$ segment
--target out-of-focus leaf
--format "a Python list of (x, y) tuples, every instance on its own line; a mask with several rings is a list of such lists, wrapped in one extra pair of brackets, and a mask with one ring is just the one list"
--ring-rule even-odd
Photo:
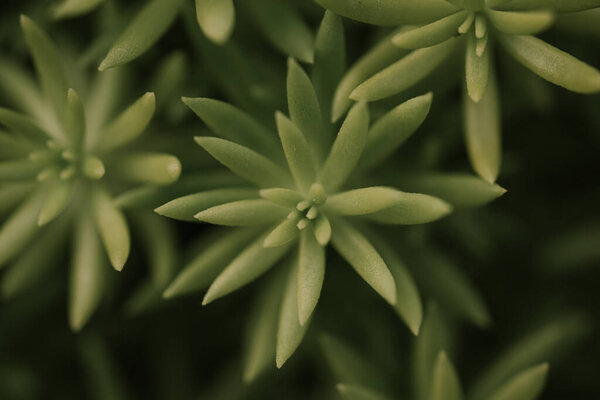
[(82, 143), (85, 132), (85, 120), (84, 109), (78, 94), (75, 90), (69, 88), (67, 95), (67, 102), (65, 120), (65, 131), (69, 140), (69, 144), (73, 151), (79, 151)]
[(52, 15), (56, 20), (70, 18), (82, 15), (88, 13), (92, 11), (106, 0), (64, 0), (54, 6), (52, 10)]
[(438, 356), (434, 366), (431, 387), (432, 392), (431, 397), (432, 400), (462, 400), (463, 398), (462, 390), (459, 378), (454, 367), (448, 357), (445, 351), (441, 351)]
[(7, 213), (8, 213), (19, 204), (21, 203), (23, 198), (34, 189), (35, 185), (34, 183), (27, 182), (23, 183), (19, 182), (20, 183), (8, 184), (3, 184), (0, 188), (0, 218), (4, 219)]
[(522, 12), (511, 12), (492, 10), (488, 10), (487, 15), (490, 21), (495, 28), (507, 34), (526, 35), (539, 33), (549, 28), (553, 23), (555, 18), (553, 13), (548, 10), (538, 10)]
[(46, 140), (50, 138), (48, 134), (31, 118), (27, 115), (4, 108), (0, 108), (0, 124), (4, 125), (15, 134), (22, 135), (37, 140)]
[(545, 8), (549, 8), (561, 12), (565, 12), (580, 11), (600, 7), (600, 0), (514, 0), (505, 5), (504, 8), (514, 10), (527, 10)]
[(600, 73), (597, 69), (554, 47), (543, 41), (532, 36), (506, 35), (501, 37), (501, 42), (506, 50), (522, 64), (544, 79), (574, 92), (586, 94), (596, 93), (600, 91)]
[(203, 32), (209, 39), (218, 44), (226, 42), (232, 34), (235, 22), (235, 10), (232, 0), (195, 0), (197, 20)]
[(34, 161), (28, 158), (23, 158), (23, 159), (0, 161), (0, 179), (5, 181), (14, 180), (22, 180), (36, 177), (36, 176), (42, 169), (45, 163), (38, 161)]
[(73, 182), (69, 181), (57, 180), (52, 186), (44, 200), (44, 203), (38, 217), (38, 225), (42, 226), (53, 220), (67, 207), (73, 188)]
[(536, 400), (543, 390), (545, 383), (549, 367), (550, 366), (546, 363), (533, 367), (529, 368), (519, 373), (515, 376), (511, 378), (493, 393), (489, 398), (489, 400)]
[(239, 200), (215, 206), (198, 212), (194, 217), (200, 221), (218, 225), (233, 226), (247, 226), (264, 225), (284, 219), (290, 210), (263, 199), (250, 199), (248, 200)]
[(137, 183), (149, 183), (163, 185), (172, 183), (178, 179), (181, 171), (181, 164), (177, 157), (169, 154), (157, 153), (128, 153), (113, 160), (110, 165), (113, 177), (120, 179)]
[(350, 225), (340, 219), (333, 222), (332, 243), (335, 248), (367, 283), (391, 305), (395, 305), (397, 301), (396, 292), (396, 286), (392, 275), (384, 261), (372, 245), (360, 232)]
[(99, 233), (112, 265), (117, 271), (121, 271), (129, 255), (130, 247), (130, 237), (128, 225), (124, 215), (114, 204), (108, 193), (100, 189), (94, 192), (93, 203), (94, 216)]
[(118, 400), (127, 400), (131, 395), (127, 392), (123, 375), (119, 371), (118, 365), (111, 355), (110, 350), (103, 340), (100, 337), (93, 334), (87, 334), (79, 340), (79, 352), (85, 374), (86, 382), (89, 387), (89, 398), (93, 400), (109, 399)]
[(372, 389), (365, 387), (349, 384), (338, 384), (336, 387), (339, 393), (344, 400), (391, 400), (390, 398)]
[[(306, 194), (311, 185), (315, 181), (316, 173), (315, 158), (310, 146), (302, 132), (297, 125), (279, 112), (276, 115), (277, 128), (286, 157), (289, 168), (299, 190)], [(317, 124), (321, 122), (320, 113), (317, 117)]]
[(415, 49), (433, 46), (447, 40), (456, 34), (459, 26), (463, 23), (467, 15), (467, 11), (461, 11), (423, 26), (398, 33), (392, 38), (392, 42), (397, 46), (408, 49)]

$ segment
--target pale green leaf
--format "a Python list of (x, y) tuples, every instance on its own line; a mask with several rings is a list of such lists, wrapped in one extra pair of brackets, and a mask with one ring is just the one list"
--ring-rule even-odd
[(408, 49), (415, 49), (429, 47), (443, 42), (457, 34), (458, 27), (463, 23), (468, 13), (467, 11), (461, 11), (440, 19), (432, 23), (416, 28), (399, 32), (392, 38), (392, 42), (397, 46)]
[(272, 365), (275, 354), (280, 303), (282, 295), (282, 289), (285, 285), (285, 274), (278, 273), (264, 285), (258, 292), (258, 297), (253, 304), (249, 319), (247, 323), (247, 333), (248, 337), (245, 349), (245, 357), (243, 375), (243, 379), (245, 383), (252, 383), (258, 376)]
[(22, 135), (31, 139), (38, 140), (47, 140), (51, 138), (37, 123), (37, 122), (28, 116), (15, 111), (0, 107), (0, 124), (4, 125), (15, 134)]
[(148, 92), (141, 97), (124, 111), (104, 129), (100, 136), (99, 150), (106, 152), (119, 148), (133, 141), (143, 133), (150, 121), (155, 111), (156, 102), (154, 93)]
[(33, 178), (37, 175), (44, 166), (44, 161), (34, 161), (28, 158), (23, 158), (23, 159), (0, 161), (0, 179), (5, 181), (10, 180), (21, 180)]
[(364, 188), (356, 189), (339, 193), (328, 197), (326, 204), (327, 211), (339, 215), (360, 215), (371, 214), (394, 205), (404, 200), (405, 194), (391, 187), (375, 186)]
[(229, 188), (227, 189), (218, 189), (206, 191), (181, 197), (173, 200), (155, 209), (155, 212), (163, 216), (185, 221), (197, 221), (194, 217), (198, 212), (218, 205), (239, 200), (257, 198), (257, 192), (255, 189), (235, 188)]
[(404, 225), (421, 224), (435, 221), (448, 215), (452, 210), (452, 206), (439, 198), (423, 194), (396, 191), (397, 201), (389, 207), (371, 214), (367, 215), (367, 217), (377, 222), (387, 224), (399, 224)]
[[(291, 121), (281, 113), (277, 111), (276, 116), (277, 129), (287, 160), (289, 168), (299, 190), (306, 193), (316, 178), (316, 171), (314, 155), (308, 142), (303, 133), (294, 122)], [(317, 121), (320, 123), (320, 114)]]
[(268, 189), (261, 189), (259, 192), (260, 196), (277, 204), (284, 206), (291, 207), (295, 207), (301, 201), (305, 199), (301, 194), (296, 191), (288, 189), (278, 188), (270, 188)]
[(539, 10), (520, 12), (512, 12), (492, 10), (487, 10), (487, 15), (492, 25), (500, 31), (509, 34), (523, 35), (530, 34), (537, 34), (551, 27), (554, 22), (555, 18), (554, 14), (550, 10)]
[(72, 330), (79, 331), (87, 322), (100, 303), (106, 282), (106, 274), (101, 245), (94, 228), (93, 222), (85, 216), (77, 221), (74, 240), (72, 261), (70, 275), (69, 298), (69, 322)]
[(504, 8), (515, 10), (527, 10), (545, 8), (549, 8), (561, 12), (565, 12), (580, 11), (600, 7), (600, 0), (511, 0)]
[(72, 89), (68, 89), (67, 98), (67, 102), (65, 120), (65, 131), (67, 135), (71, 149), (78, 152), (83, 142), (83, 138), (85, 133), (85, 120), (84, 109), (79, 96), (76, 91)]
[(451, 39), (431, 47), (415, 50), (389, 66), (380, 71), (354, 89), (350, 95), (351, 99), (358, 100), (372, 101), (385, 98), (401, 92), (409, 88), (430, 74), (447, 59), (456, 47), (459, 42), (457, 39)]
[(477, 103), (480, 102), (484, 95), (487, 87), (490, 68), (491, 48), (488, 44), (481, 54), (478, 54), (477, 49), (477, 44), (478, 40), (473, 33), (470, 33), (467, 42), (465, 66), (466, 86), (468, 94), (471, 100)]
[(35, 183), (26, 182), (22, 182), (6, 184), (6, 182), (0, 186), (0, 217), (4, 221), (6, 215), (19, 204), (21, 204), (24, 197), (36, 186)]
[(462, 389), (459, 378), (454, 368), (445, 351), (439, 352), (439, 354), (435, 363), (433, 372), (431, 388), (432, 390), (431, 400), (462, 400), (463, 398)]
[(248, 148), (223, 139), (211, 137), (195, 137), (195, 141), (222, 164), (241, 177), (261, 187), (289, 187), (291, 178), (277, 165), (265, 157)]
[(546, 377), (548, 372), (549, 364), (545, 363), (527, 369), (520, 372), (511, 378), (487, 398), (490, 400), (536, 400), (541, 394), (545, 385)]
[(314, 39), (310, 29), (302, 19), (299, 13), (293, 8), (291, 4), (277, 0), (246, 0), (239, 6), (245, 6), (255, 22), (258, 28), (268, 40), (278, 49), (284, 53), (305, 62), (312, 63), (314, 56)]
[(400, 178), (398, 184), (402, 187), (412, 191), (429, 194), (441, 198), (456, 207), (475, 207), (484, 205), (502, 196), (507, 190), (496, 184), (492, 184), (476, 176), (467, 174), (457, 173), (423, 173)]
[(150, 0), (137, 15), (113, 45), (99, 67), (100, 71), (130, 62), (148, 50), (167, 30), (174, 20), (184, 0)]
[(299, 323), (304, 326), (309, 319), (318, 302), (325, 274), (325, 249), (317, 241), (312, 229), (304, 229), (301, 233), (299, 255), (297, 298)]
[(108, 193), (101, 189), (94, 191), (93, 206), (94, 218), (101, 238), (109, 258), (112, 265), (117, 271), (121, 271), (128, 258), (130, 249), (130, 237), (128, 225), (124, 215), (115, 205)]
[(273, 247), (280, 246), (289, 242), (297, 238), (300, 232), (299, 231), (297, 224), (301, 218), (299, 213), (295, 216), (289, 216), (273, 229), (268, 235), (265, 239), (264, 246), (267, 247)]
[(183, 97), (182, 100), (214, 133), (222, 138), (250, 148), (259, 152), (266, 156), (275, 157), (277, 161), (283, 160), (281, 148), (274, 134), (255, 120), (255, 119), (245, 112), (225, 102), (207, 98), (191, 98)]
[(24, 15), (21, 15), (21, 26), (31, 53), (38, 77), (45, 95), (54, 109), (59, 120), (63, 120), (67, 98), (68, 87), (67, 80), (63, 67), (61, 55), (55, 45), (45, 32), (38, 27), (31, 19)]
[(289, 113), (292, 121), (299, 129), (306, 139), (306, 140), (316, 152), (319, 160), (323, 157), (324, 144), (324, 140), (322, 121), (322, 116), (320, 107), (316, 92), (310, 79), (306, 73), (294, 59), (288, 59), (287, 82), (287, 98)]
[(226, 42), (232, 34), (235, 22), (235, 10), (232, 0), (195, 0), (197, 21), (205, 35), (211, 40), (217, 44), (221, 44)]
[(286, 282), (280, 309), (278, 329), (277, 330), (276, 361), (277, 368), (281, 368), (285, 362), (289, 359), (299, 346), (305, 334), (308, 327), (308, 323), (301, 325), (299, 320), (298, 309), (298, 261), (294, 260)]
[(33, 78), (22, 66), (4, 58), (0, 58), (0, 75), (4, 78), (0, 80), (0, 89), (5, 97), (20, 108), (26, 111), (30, 115), (43, 122), (44, 127), (49, 122), (55, 129), (57, 126), (53, 110), (49, 110), (46, 102), (36, 83)]
[(392, 400), (392, 399), (374, 390), (369, 388), (351, 384), (338, 384), (336, 387), (341, 396), (345, 400)]
[(457, 10), (455, 6), (443, 0), (419, 0), (419, 2), (391, 0), (315, 0), (322, 6), (342, 16), (366, 23), (385, 26), (394, 26), (402, 24), (406, 24), (425, 23), (445, 16)]
[(286, 245), (270, 248), (265, 248), (263, 244), (266, 236), (266, 234), (259, 237), (235, 257), (215, 280), (210, 287), (203, 300), (203, 304), (205, 305), (236, 290), (252, 281), (260, 276), (264, 273), (280, 260), (288, 251), (290, 246)]
[(249, 199), (247, 200), (240, 200), (218, 205), (198, 212), (194, 217), (200, 221), (218, 225), (233, 226), (252, 226), (269, 224), (284, 219), (290, 210), (263, 199)]
[(474, 102), (466, 92), (463, 97), (464, 125), (464, 130), (467, 148), (471, 163), (476, 173), (492, 185), (496, 180), (500, 169), (501, 159), (501, 132), (500, 109), (497, 86), (494, 71), (490, 68), (487, 88), (483, 97), (478, 103)]
[[(101, 74), (97, 74), (90, 87), (88, 95), (85, 102), (86, 126), (85, 142), (86, 148), (93, 148), (103, 139), (101, 136), (103, 129), (114, 115), (121, 102), (122, 89), (127, 77), (124, 69), (112, 69)], [(135, 120), (133, 119), (126, 121), (117, 128), (117, 132), (111, 134), (119, 137), (124, 129), (131, 130), (131, 125), (135, 126)], [(146, 105), (150, 99), (146, 97)]]
[(86, 14), (92, 11), (106, 0), (63, 0), (54, 6), (52, 10), (52, 15), (56, 20), (70, 18)]
[(341, 220), (335, 220), (333, 224), (332, 243), (335, 248), (342, 256), (371, 287), (387, 301), (394, 306), (397, 302), (396, 291), (396, 286), (392, 275), (384, 261), (379, 254), (367, 239), (357, 230), (347, 223)]
[(171, 298), (206, 288), (218, 275), (224, 268), (249, 242), (258, 232), (254, 229), (243, 229), (237, 228), (224, 234), (219, 235), (214, 239), (212, 235), (205, 241), (205, 245), (191, 261), (185, 265), (181, 271), (163, 293), (163, 298)]
[(531, 36), (505, 35), (501, 37), (501, 42), (506, 50), (522, 64), (544, 79), (574, 92), (586, 94), (596, 93), (600, 91), (600, 71), (563, 51), (556, 48), (541, 40)]
[(319, 180), (328, 191), (335, 191), (342, 186), (345, 181), (353, 171), (361, 155), (367, 140), (367, 136), (369, 125), (369, 111), (366, 103), (360, 102), (353, 106), (342, 125), (328, 156), (319, 174)]
[(36, 147), (26, 139), (20, 136), (6, 133), (0, 130), (0, 159), (5, 160), (23, 158), (27, 157), (33, 150)]
[(315, 235), (317, 240), (321, 246), (326, 246), (329, 242), (331, 238), (332, 230), (330, 222), (327, 217), (321, 214), (317, 218), (314, 225)]
[(68, 181), (58, 180), (53, 184), (44, 200), (44, 202), (38, 217), (38, 225), (42, 226), (55, 219), (67, 206), (73, 190), (73, 181)]
[(364, 171), (374, 167), (390, 156), (395, 151), (414, 133), (423, 122), (428, 114), (430, 109), (433, 97), (432, 92), (424, 95), (413, 98), (395, 107), (373, 123), (369, 131), (366, 144), (358, 164), (357, 170)]
[(143, 153), (128, 153), (122, 156), (117, 157), (111, 161), (109, 170), (113, 177), (120, 179), (137, 183), (149, 183), (163, 185), (172, 183), (178, 179), (181, 172), (181, 164), (178, 158), (169, 154), (157, 153)]

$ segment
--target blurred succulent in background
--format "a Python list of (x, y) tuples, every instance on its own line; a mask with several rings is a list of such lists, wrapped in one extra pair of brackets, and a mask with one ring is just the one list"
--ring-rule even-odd
[[(42, 90), (19, 67), (4, 60), (0, 60), (0, 71), (4, 78), (0, 87), (23, 112), (0, 108), (0, 123), (4, 128), (1, 134), (0, 188), (2, 215), (6, 216), (0, 231), (0, 265), (13, 264), (3, 280), (2, 290), (6, 296), (12, 296), (45, 277), (47, 271), (57, 264), (64, 244), (70, 235), (69, 229), (73, 229), (73, 248), (70, 290), (69, 322), (74, 331), (81, 329), (99, 303), (106, 283), (106, 254), (113, 268), (121, 272), (130, 254), (130, 234), (127, 220), (114, 198), (136, 185), (148, 184), (157, 186), (170, 184), (178, 179), (181, 168), (178, 158), (169, 154), (139, 150), (128, 146), (143, 134), (155, 111), (155, 96), (148, 92), (115, 117), (112, 113), (121, 93), (122, 74), (114, 72), (99, 75), (94, 81), (84, 102), (70, 84), (71, 70), (50, 38), (29, 18), (22, 16), (21, 23)], [(163, 221), (148, 212), (135, 218), (144, 225), (145, 236), (154, 255), (172, 252), (168, 247), (169, 229)], [(168, 257), (158, 260), (158, 280), (169, 280), (173, 262)]]
[(464, 80), (465, 93), (463, 97), (464, 131), (469, 157), (474, 170), (483, 178), (492, 183), (497, 179), (501, 162), (501, 117), (493, 57), (494, 44), (498, 44), (520, 63), (544, 79), (572, 91), (580, 93), (600, 93), (600, 72), (570, 55), (532, 36), (552, 26), (556, 13), (582, 10), (600, 7), (600, 3), (592, 1), (554, 1), (456, 0), (436, 0), (414, 3), (400, 1), (366, 2), (330, 0), (318, 0), (319, 3), (339, 14), (362, 21), (383, 25), (429, 22), (422, 26), (400, 28), (362, 57), (346, 74), (337, 90), (332, 113), (335, 121), (347, 110), (352, 101), (373, 101), (385, 98), (407, 90), (436, 70), (459, 49), (465, 49)]

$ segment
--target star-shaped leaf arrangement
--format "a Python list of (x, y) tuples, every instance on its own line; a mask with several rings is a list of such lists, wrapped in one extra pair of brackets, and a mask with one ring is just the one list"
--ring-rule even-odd
[[(114, 72), (99, 75), (93, 84), (86, 102), (70, 87), (63, 60), (55, 44), (31, 19), (22, 15), (21, 23), (39, 80), (41, 92), (30, 78), (16, 66), (3, 62), (0, 69), (6, 81), (1, 86), (24, 112), (0, 108), (2, 151), (0, 165), (0, 192), (6, 217), (0, 230), (0, 265), (15, 263), (4, 277), (2, 289), (6, 295), (14, 295), (38, 280), (56, 263), (69, 236), (69, 226), (74, 229), (69, 315), (71, 327), (77, 331), (83, 326), (99, 303), (106, 281), (106, 256), (116, 271), (122, 271), (130, 252), (130, 232), (127, 220), (113, 196), (141, 184), (154, 186), (170, 184), (179, 178), (181, 166), (179, 160), (170, 154), (134, 150), (127, 146), (143, 134), (155, 111), (154, 93), (146, 93), (115, 117), (111, 115), (122, 84), (122, 73)], [(165, 232), (163, 224), (150, 215), (144, 220), (158, 232)], [(27, 249), (34, 243), (35, 250)]]
[(428, 112), (432, 98), (430, 94), (409, 100), (378, 119), (371, 128), (367, 103), (360, 102), (353, 106), (338, 131), (323, 115), (320, 99), (332, 98), (331, 80), (322, 76), (339, 77), (341, 70), (329, 68), (342, 64), (343, 32), (339, 17), (327, 12), (317, 37), (317, 53), (312, 80), (295, 60), (289, 59), (287, 79), (289, 117), (278, 111), (275, 115), (278, 137), (239, 109), (220, 101), (204, 98), (184, 98), (184, 102), (220, 137), (196, 137), (196, 142), (222, 164), (249, 182), (249, 186), (201, 192), (176, 199), (158, 208), (157, 213), (170, 217), (238, 228), (218, 239), (201, 254), (201, 259), (184, 269), (164, 294), (169, 297), (199, 289), (212, 280), (203, 302), (207, 304), (240, 288), (263, 274), (286, 256), (290, 273), (275, 287), (284, 287), (278, 320), (277, 365), (281, 366), (300, 343), (319, 298), (326, 270), (326, 248), (330, 242), (335, 249), (375, 291), (389, 303), (398, 307), (413, 332), (418, 332), (421, 317), (420, 302), (411, 280), (401, 263), (395, 261), (393, 251), (381, 253), (361, 231), (361, 223), (395, 224), (422, 224), (437, 220), (451, 212), (451, 206), (441, 199), (428, 195), (403, 192), (393, 187), (356, 185), (366, 171), (391, 154), (421, 124)]
[[(359, 60), (343, 79), (337, 91), (332, 112), (334, 119), (339, 118), (353, 101), (374, 101), (388, 97), (408, 89), (428, 76), (458, 51), (464, 51), (465, 94), (463, 98), (464, 128), (468, 153), (472, 166), (481, 177), (492, 183), (498, 178), (501, 162), (501, 117), (498, 85), (494, 68), (493, 56), (494, 46), (498, 44), (517, 61), (544, 79), (574, 92), (588, 94), (600, 92), (600, 72), (595, 68), (533, 36), (551, 27), (555, 19), (555, 13), (600, 7), (600, 3), (592, 1), (560, 1), (448, 0), (447, 2), (433, 1), (412, 4), (408, 2), (361, 2), (361, 7), (382, 14), (374, 19), (373, 23), (388, 24), (390, 16), (398, 16), (398, 20), (404, 20), (406, 10), (419, 11), (431, 22), (417, 27), (401, 28)], [(350, 1), (322, 0), (324, 6), (342, 14), (356, 17)], [(424, 18), (415, 18), (404, 23), (418, 23)]]

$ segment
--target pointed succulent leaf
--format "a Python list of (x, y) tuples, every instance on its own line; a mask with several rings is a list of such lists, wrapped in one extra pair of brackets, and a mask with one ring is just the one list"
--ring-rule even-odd
[(244, 4), (257, 25), (258, 29), (262, 31), (263, 35), (278, 49), (284, 53), (301, 61), (311, 63), (313, 62), (314, 54), (314, 39), (310, 29), (302, 19), (298, 12), (289, 3), (276, 0), (246, 0)]
[(178, 158), (169, 154), (157, 153), (140, 153), (129, 153), (114, 159), (111, 163), (111, 170), (114, 177), (120, 179), (137, 183), (148, 183), (160, 185), (166, 185), (172, 183), (178, 179), (181, 171), (181, 164)]
[(218, 44), (224, 44), (229, 38), (233, 31), (235, 20), (235, 10), (232, 0), (195, 0), (196, 10), (196, 15), (198, 23), (203, 32), (209, 39)]
[(59, 120), (63, 120), (67, 98), (68, 85), (60, 54), (55, 45), (45, 32), (38, 27), (31, 19), (24, 15), (21, 15), (21, 27), (25, 35), (26, 41), (31, 53), (38, 77), (42, 88), (48, 100), (53, 107)]
[(104, 129), (100, 137), (99, 150), (106, 152), (119, 148), (133, 141), (143, 133), (150, 121), (155, 111), (156, 102), (154, 93), (148, 92), (131, 105)]
[(301, 219), (300, 215), (296, 215), (285, 219), (271, 231), (265, 239), (264, 246), (267, 247), (275, 247), (280, 246), (289, 242), (297, 238), (299, 234), (299, 229), (297, 228), (297, 224)]
[(506, 35), (501, 37), (501, 42), (506, 50), (522, 64), (541, 77), (546, 80), (574, 92), (588, 94), (600, 92), (600, 73), (597, 69), (554, 47), (543, 41), (532, 36)]
[(408, 49), (415, 49), (433, 46), (447, 40), (456, 34), (459, 26), (463, 23), (467, 15), (468, 11), (460, 11), (429, 24), (423, 26), (398, 33), (392, 38), (392, 42), (397, 46)]
[[(303, 133), (294, 122), (291, 121), (281, 113), (277, 111), (276, 116), (276, 121), (279, 135), (286, 157), (288, 165), (297, 186), (302, 192), (307, 193), (316, 176), (316, 172), (314, 155), (308, 142)], [(320, 114), (317, 121), (320, 123)]]
[(130, 247), (130, 237), (128, 225), (124, 215), (115, 205), (108, 193), (103, 190), (99, 189), (94, 192), (94, 216), (99, 233), (112, 265), (117, 271), (121, 271), (129, 255)]
[(458, 40), (454, 39), (449, 39), (444, 42), (431, 47), (415, 50), (389, 66), (380, 71), (354, 89), (350, 95), (352, 99), (356, 100), (373, 101), (385, 98), (401, 92), (409, 88), (427, 76), (443, 63), (453, 51), (456, 47)]
[(78, 152), (83, 142), (83, 138), (85, 133), (85, 120), (84, 109), (78, 94), (75, 90), (69, 88), (67, 95), (67, 101), (65, 121), (65, 131), (69, 140), (70, 147)]
[(69, 322), (72, 330), (79, 331), (87, 322), (100, 303), (105, 284), (105, 268), (101, 245), (94, 228), (93, 223), (90, 218), (84, 217), (77, 222), (70, 277), (69, 298)]
[(44, 200), (44, 203), (38, 217), (38, 225), (42, 226), (53, 220), (67, 207), (73, 188), (73, 182), (71, 181), (57, 180), (52, 186), (48, 194)]
[(52, 10), (52, 15), (56, 20), (75, 17), (81, 15), (88, 13), (92, 11), (106, 0), (64, 0), (54, 6)]
[(489, 396), (489, 400), (534, 400), (538, 398), (542, 392), (544, 387), (549, 367), (548, 363), (543, 363), (520, 372), (511, 378), (493, 393), (493, 394)]
[(315, 222), (315, 236), (318, 243), (322, 246), (326, 246), (329, 242), (331, 238), (332, 231), (330, 222), (327, 217), (323, 215), (319, 215)]
[(0, 161), (0, 179), (5, 180), (20, 180), (34, 178), (42, 169), (45, 163), (37, 161), (34, 161), (28, 158), (4, 161)]
[(432, 392), (431, 399), (434, 400), (463, 400), (463, 394), (459, 378), (454, 367), (448, 357), (445, 351), (439, 353), (434, 366), (431, 387)]
[(488, 81), (490, 66), (491, 51), (490, 46), (486, 46), (482, 54), (478, 54), (477, 47), (478, 40), (474, 34), (469, 34), (466, 51), (465, 70), (467, 92), (471, 100), (476, 103), (480, 102), (484, 95), (488, 84)]
[(211, 285), (203, 300), (203, 304), (205, 305), (236, 290), (252, 281), (260, 276), (264, 273), (280, 260), (288, 251), (290, 246), (286, 245), (270, 248), (265, 248), (263, 244), (267, 234), (261, 236), (245, 248), (238, 256), (233, 259), (214, 281)]
[(367, 217), (377, 222), (385, 224), (395, 224), (408, 225), (428, 223), (444, 217), (452, 211), (451, 205), (440, 199), (435, 197), (423, 194), (401, 192), (399, 190), (396, 194), (397, 198), (396, 202), (389, 207), (368, 215)]
[(265, 157), (248, 148), (226, 140), (212, 137), (196, 137), (195, 141), (217, 160), (228, 168), (234, 173), (247, 180), (261, 187), (288, 187), (290, 182), (290, 177), (277, 165)]
[(259, 191), (260, 196), (277, 204), (288, 207), (297, 207), (295, 206), (305, 198), (302, 195), (296, 191), (290, 189), (278, 188), (270, 188), (268, 189), (263, 189)]
[(100, 71), (127, 63), (135, 59), (148, 50), (167, 30), (174, 20), (184, 0), (150, 0), (137, 15), (113, 45), (99, 67)]
[(206, 191), (181, 197), (173, 200), (155, 209), (155, 212), (163, 216), (185, 221), (196, 221), (194, 215), (203, 210), (222, 204), (240, 200), (255, 198), (257, 197), (257, 192), (255, 189), (237, 188), (231, 188), (229, 189), (218, 189)]
[(555, 17), (551, 11), (546, 9), (520, 12), (499, 11), (489, 9), (487, 13), (488, 18), (493, 26), (500, 31), (507, 34), (524, 35), (537, 34), (549, 28), (553, 24)]
[(22, 68), (22, 66), (11, 62), (5, 58), (0, 58), (0, 74), (3, 78), (0, 82), (0, 88), (5, 96), (20, 108), (28, 112), (26, 113), (41, 121), (44, 126), (47, 122), (55, 125), (56, 119), (47, 117), (53, 117), (52, 113), (49, 113), (47, 103), (44, 98), (32, 76)]
[(514, 10), (527, 10), (545, 8), (550, 8), (559, 12), (569, 12), (586, 10), (600, 7), (600, 0), (513, 0), (510, 2), (503, 8)]
[(200, 221), (218, 225), (233, 226), (252, 226), (269, 224), (284, 219), (290, 210), (263, 199), (249, 199), (247, 200), (240, 200), (218, 205), (198, 212), (194, 217)]
[(15, 256), (21, 252), (34, 236), (38, 228), (37, 223), (37, 217), (42, 206), (45, 193), (43, 190), (29, 196), (10, 217), (8, 217), (0, 228), (0, 268)]
[(257, 233), (256, 229), (239, 229), (239, 228), (218, 236), (214, 240), (211, 236), (206, 245), (198, 253), (198, 255), (185, 265), (181, 271), (163, 293), (163, 298), (171, 298), (206, 288), (218, 275), (233, 258), (237, 254), (255, 237)]
[(300, 324), (300, 319), (298, 313), (298, 261), (294, 260), (286, 283), (281, 303), (278, 328), (277, 333), (276, 358), (276, 364), (277, 368), (281, 368), (286, 361), (292, 356), (300, 344), (305, 334), (308, 327), (308, 323)]
[(244, 365), (243, 377), (244, 383), (251, 383), (263, 372), (272, 365), (275, 354), (280, 303), (282, 296), (282, 289), (285, 285), (285, 274), (278, 273), (264, 285), (258, 293), (258, 297), (254, 303), (247, 323), (248, 331), (248, 335)]
[(404, 24), (426, 23), (445, 16), (457, 10), (455, 6), (443, 0), (422, 0), (417, 3), (407, 1), (385, 0), (315, 0), (322, 6), (342, 16), (370, 24), (386, 26), (392, 26)]
[(3, 184), (0, 188), (0, 219), (5, 220), (6, 215), (18, 205), (22, 203), (23, 200), (32, 190), (36, 185), (34, 183), (24, 182), (18, 182), (20, 183)]
[(281, 149), (279, 144), (272, 133), (248, 114), (234, 106), (224, 102), (207, 98), (191, 98), (183, 97), (182, 100), (214, 133), (224, 139), (243, 145), (259, 152), (266, 156), (277, 157), (278, 160), (282, 159)]
[(15, 111), (0, 107), (0, 124), (5, 126), (15, 134), (22, 135), (28, 138), (36, 140), (46, 140), (50, 139), (49, 135), (40, 127), (38, 125), (35, 120), (24, 114)]
[(352, 384), (338, 384), (336, 387), (343, 400), (390, 400), (392, 399), (374, 390), (367, 387), (360, 386)]
[(333, 224), (332, 243), (335, 248), (367, 283), (389, 303), (395, 305), (397, 300), (396, 293), (396, 286), (392, 275), (384, 261), (369, 241), (357, 230), (347, 223), (341, 220), (336, 220)]
[(0, 159), (6, 160), (11, 159), (16, 159), (21, 158), (28, 157), (35, 147), (32, 143), (22, 137), (18, 137), (12, 134), (5, 133), (0, 130)]
[[(86, 124), (85, 145), (90, 148), (94, 148), (103, 139), (100, 135), (114, 116), (121, 99), (122, 89), (126, 79), (126, 75), (123, 69), (114, 69), (101, 74), (97, 74), (91, 85), (85, 104)], [(131, 130), (129, 125), (135, 122), (132, 120), (118, 127), (116, 134), (119, 136), (124, 133), (120, 130)]]
[(360, 215), (371, 214), (390, 207), (402, 200), (405, 194), (391, 187), (376, 186), (364, 188), (356, 189), (339, 193), (328, 197), (326, 204), (327, 210), (334, 214), (343, 215)]
[(297, 295), (298, 313), (300, 325), (305, 325), (316, 306), (320, 295), (325, 273), (325, 249), (317, 241), (312, 229), (304, 229), (301, 233), (299, 255), (298, 280)]
[(341, 127), (336, 139), (322, 168), (319, 175), (319, 180), (328, 191), (335, 191), (342, 185), (354, 169), (363, 151), (367, 138), (369, 123), (369, 111), (366, 103), (361, 102), (353, 106)]

